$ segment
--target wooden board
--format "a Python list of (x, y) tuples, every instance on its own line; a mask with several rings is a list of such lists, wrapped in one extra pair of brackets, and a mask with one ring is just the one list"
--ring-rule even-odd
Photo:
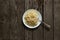
[(60, 0), (54, 0), (54, 40), (60, 40)]
[[(43, 36), (44, 32), (43, 31), (43, 27), (42, 23), (39, 27), (33, 30), (33, 40), (43, 40), (44, 39)], [(38, 10), (41, 14), (42, 16), (43, 14), (43, 10), (42, 12), (43, 8), (43, 0), (33, 0), (33, 8)]]
[[(0, 40), (60, 40), (60, 17), (59, 19), (60, 15), (60, 0), (0, 0)], [(37, 10), (40, 11), (41, 15), (42, 13), (43, 21), (45, 22), (50, 25), (51, 25), (51, 30), (49, 31), (45, 28), (43, 27), (45, 27), (42, 23), (38, 28), (34, 29), (30, 29), (26, 28), (22, 22), (22, 17), (24, 13), (27, 9), (32, 9), (32, 8)]]
[(44, 40), (54, 40), (54, 34), (53, 36), (54, 30), (54, 20), (53, 16), (54, 18), (53, 14), (54, 15), (53, 11), (54, 13), (53, 6), (54, 8), (53, 1), (51, 0), (44, 0), (44, 22), (45, 22), (51, 26), (51, 28), (49, 32), (48, 30), (44, 28)]
[[(32, 40), (32, 30), (28, 28), (25, 26), (24, 25), (25, 29), (25, 40)], [(32, 9), (32, 0), (25, 0), (25, 11), (29, 9)]]
[(9, 9), (9, 0), (5, 0), (4, 2), (4, 0), (0, 0), (0, 40), (9, 40), (9, 36), (11, 36), (9, 34), (11, 33), (9, 32), (10, 30), (9, 26), (10, 28), (10, 22), (9, 18), (10, 20)]
[(10, 19), (10, 40), (24, 40), (25, 39), (24, 36), (25, 38), (24, 33), (24, 27), (22, 21), (22, 16), (24, 12), (24, 0), (9, 0), (9, 7)]

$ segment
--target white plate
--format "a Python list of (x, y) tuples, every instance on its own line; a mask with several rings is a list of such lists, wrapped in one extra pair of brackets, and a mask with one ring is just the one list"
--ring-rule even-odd
[[(22, 20), (24, 25), (29, 28), (36, 28), (40, 25), (42, 21), (42, 17), (39, 11), (38, 11), (34, 9), (29, 9), (26, 11), (25, 12), (23, 15)], [(32, 11), (30, 10), (35, 10), (37, 12), (38, 16), (38, 17), (40, 21), (37, 22), (37, 25), (33, 26), (35, 27), (31, 26), (30, 26), (25, 23), (25, 19), (24, 18), (28, 11)]]

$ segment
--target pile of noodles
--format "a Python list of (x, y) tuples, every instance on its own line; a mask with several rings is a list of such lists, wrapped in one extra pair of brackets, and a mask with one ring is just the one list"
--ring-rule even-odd
[(26, 23), (31, 26), (35, 26), (37, 24), (38, 20), (37, 16), (38, 16), (35, 10), (30, 10), (32, 11), (28, 11), (25, 17)]

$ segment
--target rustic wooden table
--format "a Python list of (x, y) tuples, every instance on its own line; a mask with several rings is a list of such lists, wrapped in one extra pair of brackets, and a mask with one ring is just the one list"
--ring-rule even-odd
[[(60, 0), (0, 0), (0, 40), (60, 40)], [(43, 21), (51, 25), (51, 30), (50, 31), (46, 31), (48, 30), (44, 28), (44, 25), (41, 25), (37, 28), (32, 30), (31, 29), (25, 28), (25, 27), (22, 22), (22, 16), (25, 11), (25, 10), (30, 9), (32, 9), (30, 8), (36, 9), (41, 12), (41, 13), (43, 17)]]

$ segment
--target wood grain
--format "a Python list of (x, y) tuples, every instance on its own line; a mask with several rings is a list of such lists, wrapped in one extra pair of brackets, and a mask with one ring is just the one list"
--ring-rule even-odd
[[(60, 15), (60, 0), (0, 0), (0, 40), (60, 40), (60, 17), (59, 19)], [(22, 22), (22, 19), (23, 13), (27, 10), (29, 9), (35, 9), (39, 11), (40, 11), (41, 15), (42, 13), (43, 21), (45, 22), (50, 25), (51, 25), (51, 30), (49, 31), (46, 30), (48, 29), (45, 29), (43, 24), (41, 24), (38, 28), (34, 29), (29, 29), (24, 26)]]
[[(25, 27), (25, 40), (32, 40), (32, 30), (28, 28)], [(25, 11), (29, 9), (32, 9), (32, 0), (25, 0)]]
[[(33, 40), (43, 40), (43, 32), (44, 34), (43, 30), (43, 26), (41, 24), (39, 27), (33, 30)], [(42, 14), (43, 11), (42, 10), (43, 0), (33, 0), (33, 8), (36, 9)]]
[(54, 36), (53, 34), (54, 30), (53, 32), (54, 28), (54, 25), (53, 27), (54, 23), (54, 19), (53, 16), (54, 18), (53, 14), (54, 16), (53, 11), (53, 4), (52, 0), (44, 0), (44, 22), (45, 22), (50, 25), (51, 25), (51, 27), (50, 31), (46, 31), (48, 30), (44, 28), (44, 40), (54, 40)]
[(0, 40), (9, 40), (9, 34), (10, 34), (9, 32), (10, 28), (9, 30), (10, 23), (9, 18), (10, 20), (9, 9), (9, 0), (0, 0)]
[(54, 0), (54, 40), (60, 40), (60, 0)]
[(24, 0), (9, 0), (9, 5), (10, 3), (9, 7), (10, 15), (10, 40), (24, 40), (24, 36), (25, 38), (24, 33), (24, 27), (22, 23), (22, 16), (24, 12)]

